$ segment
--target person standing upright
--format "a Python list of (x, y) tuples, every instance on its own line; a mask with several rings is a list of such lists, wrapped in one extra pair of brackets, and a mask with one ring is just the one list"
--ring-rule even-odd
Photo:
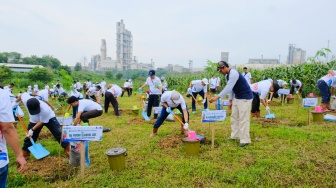
[[(149, 86), (149, 92), (148, 103), (147, 116), (150, 117), (151, 115), (152, 107), (158, 107), (160, 102), (160, 97), (162, 93), (162, 84), (160, 79), (155, 75), (155, 71), (154, 70), (150, 70), (149, 72), (149, 76), (146, 81), (146, 82), (138, 89), (142, 91), (142, 88), (146, 86)], [(158, 114), (154, 114), (154, 119), (157, 119)]]
[(215, 102), (220, 98), (224, 98), (229, 93), (229, 103), (228, 108), (232, 109), (231, 118), (230, 117), (231, 123), (231, 135), (227, 140), (240, 140), (239, 146), (243, 147), (251, 143), (250, 134), (250, 113), (252, 102), (253, 96), (252, 92), (248, 83), (242, 74), (240, 74), (237, 70), (229, 68), (229, 65), (224, 61), (220, 61), (218, 64), (217, 71), (222, 74), (226, 76), (227, 84), (223, 90), (216, 96), (211, 98), (208, 102)]
[(249, 85), (253, 84), (252, 83), (252, 77), (250, 73), (249, 71), (248, 73), (247, 67), (245, 67), (243, 68), (244, 72), (243, 74), (242, 72), (242, 74), (246, 80)]
[[(317, 81), (317, 86), (319, 90), (320, 94), (322, 98), (321, 104), (322, 110), (326, 111), (330, 111), (332, 110), (330, 104), (330, 99), (333, 94), (334, 97), (334, 89), (336, 86), (336, 70), (329, 70), (329, 74), (326, 75), (321, 78)], [(330, 86), (332, 91), (330, 93)]]
[(210, 80), (210, 91), (212, 95), (213, 95), (218, 92), (220, 83), (220, 79), (214, 75), (212, 75), (212, 78)]

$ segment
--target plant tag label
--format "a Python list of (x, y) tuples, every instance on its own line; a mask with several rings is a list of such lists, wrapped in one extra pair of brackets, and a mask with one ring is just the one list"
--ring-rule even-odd
[(317, 106), (318, 102), (318, 98), (304, 98), (302, 104), (303, 107), (312, 107)]
[(71, 117), (64, 117), (64, 120), (63, 117), (56, 117), (56, 118), (60, 125), (62, 125), (63, 122), (63, 126), (72, 126), (73, 124), (73, 118)]
[(208, 111), (202, 111), (202, 123), (207, 122), (215, 122), (224, 121), (226, 118), (226, 110), (212, 110)]
[(229, 102), (229, 100), (223, 100), (223, 106), (228, 106)]
[(154, 114), (160, 114), (162, 110), (162, 107), (154, 107)]
[(103, 129), (103, 127), (101, 126), (64, 126), (62, 132), (62, 140), (67, 142), (82, 141), (102, 141)]
[(287, 95), (291, 92), (290, 91), (289, 89), (279, 89), (278, 92), (279, 96), (280, 94), (283, 95)]

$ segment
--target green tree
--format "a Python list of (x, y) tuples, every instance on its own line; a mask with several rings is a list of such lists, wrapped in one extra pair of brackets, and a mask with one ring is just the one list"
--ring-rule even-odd
[[(9, 67), (5, 66), (1, 66), (0, 69), (0, 74), (1, 82), (6, 81), (4, 80), (10, 79), (12, 75), (12, 71)], [(3, 82), (2, 84), (4, 84)]]
[(119, 73), (116, 74), (116, 79), (119, 80), (122, 78), (123, 74), (119, 72)]
[(8, 58), (5, 54), (1, 53), (0, 54), (0, 63), (7, 63), (8, 59)]
[(107, 71), (106, 70), (105, 75), (108, 79), (113, 79), (114, 75), (115, 74), (111, 71)]
[(81, 71), (82, 67), (81, 68), (81, 63), (77, 62), (74, 68), (75, 71)]
[(53, 77), (52, 73), (48, 71), (48, 70), (44, 68), (40, 68), (37, 66), (35, 67), (31, 70), (28, 72), (28, 78), (33, 81), (37, 81), (50, 82), (53, 78)]
[(65, 65), (60, 65), (58, 69), (61, 70), (62, 69), (66, 71), (70, 76), (71, 74), (71, 68), (69, 66)]

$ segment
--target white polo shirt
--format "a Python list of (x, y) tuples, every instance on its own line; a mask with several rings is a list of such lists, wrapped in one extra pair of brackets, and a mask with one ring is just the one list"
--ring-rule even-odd
[[(335, 77), (330, 74), (328, 74), (324, 76), (320, 79), (326, 82), (328, 86), (336, 87), (336, 77)], [(336, 71), (334, 70), (333, 70), (335, 74), (336, 74)]]
[(291, 85), (292, 86), (297, 87), (301, 87), (302, 85), (301, 81), (300, 81), (296, 79), (296, 84), (293, 84), (291, 79), (290, 83)]
[(210, 87), (211, 89), (215, 89), (217, 85), (218, 87), (219, 85), (219, 80), (220, 82), (219, 78), (215, 77), (217, 78), (211, 78), (210, 81)]
[(102, 107), (97, 103), (87, 99), (85, 99), (77, 101), (79, 102), (78, 107), (78, 112), (85, 112), (95, 110), (102, 110)]
[(107, 92), (111, 92), (115, 97), (117, 97), (121, 96), (122, 92), (122, 90), (118, 85), (114, 85), (114, 83), (111, 88), (107, 90)]
[(130, 86), (129, 82), (125, 82), (123, 86), (125, 88), (129, 88)]
[(252, 78), (252, 77), (250, 73), (251, 72), (245, 72), (247, 73), (243, 72), (242, 74), (246, 80), (248, 84), (251, 84), (250, 80), (251, 81), (250, 79)]
[(151, 79), (149, 76), (147, 79), (145, 83), (145, 84), (149, 86), (150, 92), (150, 94), (161, 94), (159, 87), (162, 87), (162, 84), (160, 79), (159, 79), (156, 75), (154, 79)]
[(250, 86), (252, 91), (259, 94), (260, 95), (260, 99), (264, 99), (267, 95), (272, 84), (269, 80), (264, 80), (253, 84)]
[(48, 101), (49, 93), (48, 95), (48, 91), (49, 90), (46, 89), (38, 91), (37, 95), (42, 98), (40, 99), (43, 101)]
[(202, 80), (193, 80), (192, 83), (193, 87), (192, 88), (192, 92), (201, 92), (199, 91), (204, 90), (204, 93), (207, 93), (207, 85), (203, 86), (202, 84)]
[(89, 96), (98, 95), (100, 94), (100, 90), (98, 91), (96, 91), (96, 87), (90, 87), (88, 91), (87, 92)]
[[(41, 101), (39, 101), (40, 105), (40, 109), (41, 109), (40, 113), (35, 115), (31, 115), (28, 110), (30, 118), (30, 122), (32, 123), (36, 123), (40, 122), (44, 123), (48, 123), (51, 118), (55, 117), (55, 113), (54, 112), (45, 102)], [(25, 106), (27, 109), (28, 111), (27, 105), (27, 101), (31, 98), (34, 98), (27, 93), (23, 93), (21, 96), (22, 101)]]
[[(167, 106), (174, 108), (178, 106), (179, 104), (172, 103), (174, 102), (171, 99), (171, 95), (172, 91), (166, 91), (166, 93), (165, 91), (163, 95), (162, 93), (161, 101), (162, 103), (165, 102), (169, 105)], [(186, 104), (184, 99), (182, 95), (180, 93), (180, 98), (182, 99), (181, 106), (182, 109), (186, 109)]]
[[(13, 116), (11, 103), (9, 95), (10, 95), (9, 91), (2, 89), (0, 89), (0, 98), (1, 102), (0, 109), (0, 122), (14, 122), (14, 118)], [(2, 131), (0, 131), (0, 168), (2, 168), (8, 164), (9, 162), (8, 151), (6, 145), (6, 140), (3, 134), (2, 135)]]

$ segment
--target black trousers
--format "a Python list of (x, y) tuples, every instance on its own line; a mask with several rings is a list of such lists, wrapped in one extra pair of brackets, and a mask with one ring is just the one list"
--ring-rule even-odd
[[(158, 95), (153, 94), (149, 95), (148, 101), (147, 116), (149, 117), (151, 116), (152, 108), (153, 107), (158, 107), (160, 102), (160, 96)], [(154, 114), (154, 119), (157, 119), (158, 115), (159, 114)]]
[(254, 92), (252, 92), (253, 94), (252, 106), (251, 111), (252, 113), (259, 112), (260, 110), (260, 99), (258, 94)]
[(103, 111), (101, 110), (93, 110), (89, 111), (85, 111), (81, 114), (80, 118), (84, 123), (88, 123), (89, 121), (89, 119), (97, 117), (102, 115)]
[[(297, 90), (301, 93), (301, 97), (304, 98), (305, 98), (305, 94), (303, 90), (303, 84), (299, 90)], [(294, 92), (294, 88), (299, 88), (299, 86), (293, 87), (295, 86), (291, 86), (290, 93), (291, 94), (295, 93)]]
[(125, 91), (127, 91), (128, 97), (130, 96), (130, 88), (124, 88), (123, 93), (122, 91), (121, 97), (123, 97)]
[(108, 111), (110, 101), (114, 109), (115, 113), (115, 115), (119, 115), (118, 108), (118, 102), (111, 92), (105, 92), (105, 104), (104, 102), (105, 113), (109, 112)]
[[(55, 117), (54, 117), (50, 119), (48, 123), (44, 123), (44, 127), (45, 125), (53, 135), (56, 141), (59, 142), (61, 141), (61, 131), (60, 127), (61, 127), (59, 123)], [(22, 149), (29, 152), (28, 147), (32, 146), (32, 144), (29, 138), (25, 137)], [(34, 130), (32, 137), (35, 142), (36, 142), (43, 127), (42, 125), (40, 128)], [(37, 124), (35, 123), (30, 122), (28, 126), (28, 130), (35, 126)], [(67, 142), (62, 142), (61, 145), (64, 148), (68, 146), (70, 144)]]
[(130, 94), (128, 95), (132, 95), (133, 88), (129, 88), (129, 92)]

